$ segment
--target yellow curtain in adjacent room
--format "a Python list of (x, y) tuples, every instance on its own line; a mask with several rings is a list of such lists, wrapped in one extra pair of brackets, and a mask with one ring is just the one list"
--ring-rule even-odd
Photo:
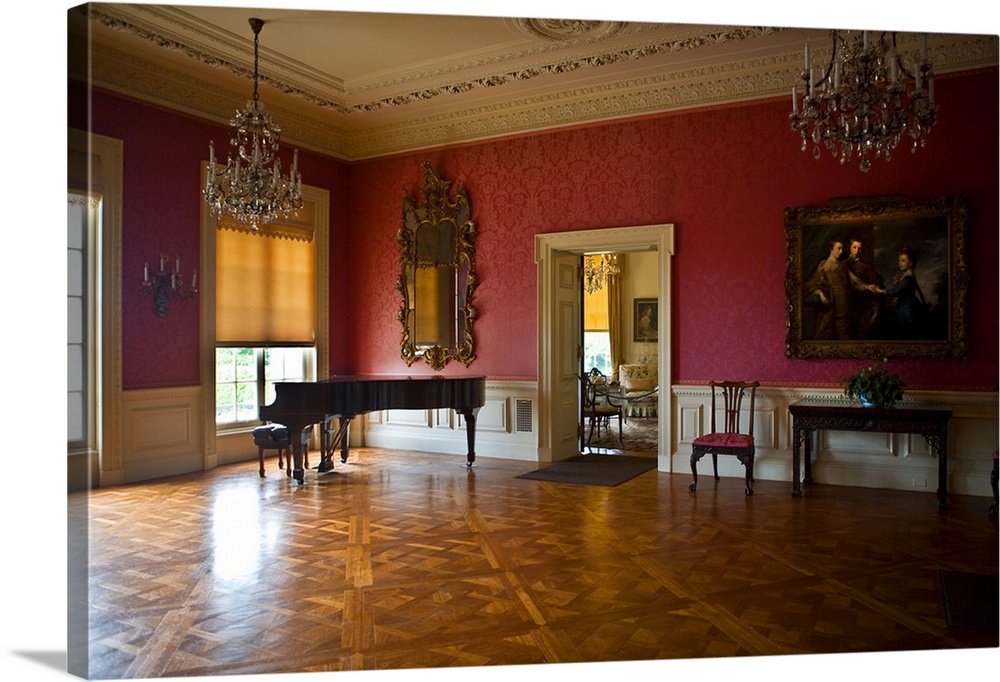
[(239, 230), (221, 229), (217, 231), (216, 260), (216, 339), (218, 344), (261, 345), (312, 345), (315, 340), (315, 240), (303, 240), (254, 234)]

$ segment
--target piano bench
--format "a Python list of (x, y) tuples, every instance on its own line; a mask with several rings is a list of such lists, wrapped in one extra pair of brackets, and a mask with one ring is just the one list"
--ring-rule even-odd
[[(254, 428), (253, 433), (254, 444), (258, 447), (259, 467), (259, 477), (265, 477), (264, 458), (264, 450), (269, 449), (278, 449), (278, 466), (279, 470), (284, 467), (286, 471), (286, 475), (291, 476), (292, 455), (292, 445), (289, 435), (289, 430), (285, 425), (271, 423)], [(301, 432), (301, 443), (303, 447), (303, 454), (304, 466), (308, 469), (308, 448), (312, 433), (312, 428), (311, 424)]]

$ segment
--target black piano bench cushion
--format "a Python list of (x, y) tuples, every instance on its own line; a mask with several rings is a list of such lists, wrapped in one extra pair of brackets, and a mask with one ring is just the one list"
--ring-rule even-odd
[[(286, 426), (279, 424), (267, 424), (254, 428), (253, 433), (254, 443), (256, 446), (268, 448), (282, 448), (290, 446), (289, 430)], [(311, 425), (303, 429), (301, 440), (302, 444), (307, 444), (311, 436), (313, 427)]]
[(285, 447), (290, 444), (288, 432), (288, 428), (282, 425), (276, 424), (269, 424), (256, 427), (253, 431), (254, 444), (261, 447)]

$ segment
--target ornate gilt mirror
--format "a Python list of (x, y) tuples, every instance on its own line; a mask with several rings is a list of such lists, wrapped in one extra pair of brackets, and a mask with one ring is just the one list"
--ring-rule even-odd
[(453, 358), (468, 366), (475, 358), (475, 340), (473, 329), (476, 312), (470, 303), (477, 285), (474, 243), (478, 230), (471, 218), (471, 206), (466, 192), (460, 185), (451, 193), (452, 182), (439, 177), (428, 162), (424, 162), (424, 179), (418, 190), (424, 201), (420, 204), (417, 197), (404, 196), (402, 223), (397, 235), (401, 250), (402, 271), (397, 286), (403, 298), (398, 317), (402, 325), (401, 356), (408, 366), (421, 357), (435, 370), (440, 370)]

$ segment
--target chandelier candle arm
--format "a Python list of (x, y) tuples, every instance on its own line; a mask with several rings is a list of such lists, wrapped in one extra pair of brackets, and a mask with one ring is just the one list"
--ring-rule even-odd
[(259, 68), (259, 35), (264, 23), (261, 19), (251, 18), (249, 22), (254, 34), (254, 60), (253, 93), (244, 110), (238, 110), (231, 120), (231, 148), (224, 167), (220, 169), (215, 156), (214, 141), (210, 141), (209, 164), (204, 195), (213, 216), (229, 215), (255, 232), (263, 225), (280, 217), (287, 218), (295, 214), (302, 205), (302, 180), (298, 168), (298, 149), (293, 150), (293, 159), (289, 175), (283, 175), (278, 151), (280, 146), (280, 126), (272, 120), (258, 96)]

